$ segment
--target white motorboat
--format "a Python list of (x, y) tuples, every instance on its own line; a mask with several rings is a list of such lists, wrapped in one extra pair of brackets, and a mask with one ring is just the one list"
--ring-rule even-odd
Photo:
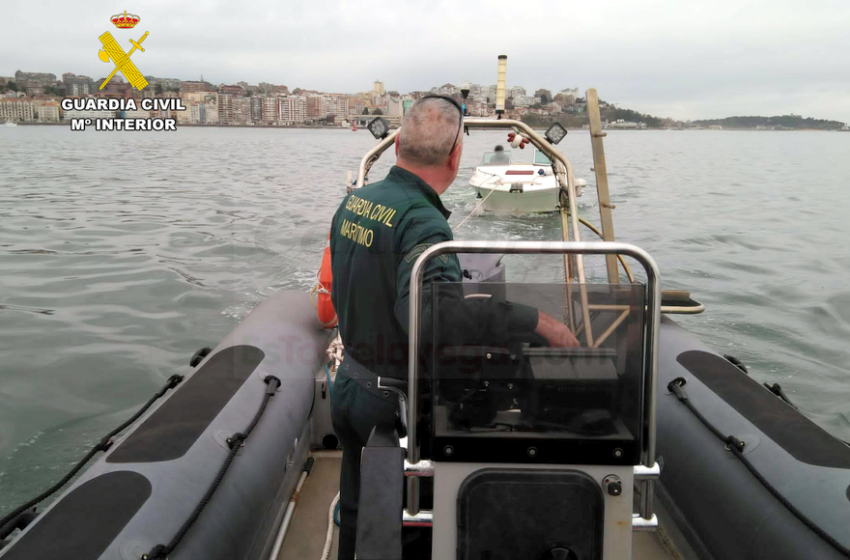
[[(553, 173), (551, 160), (542, 152), (534, 150), (532, 161), (528, 163), (512, 163), (511, 151), (495, 151), (486, 153), (470, 179), (469, 183), (476, 191), (479, 198), (483, 199), (483, 207), (485, 211), (508, 213), (525, 213), (556, 212), (559, 206), (559, 187)], [(576, 179), (577, 196), (581, 196), (582, 190), (586, 183), (583, 179)]]

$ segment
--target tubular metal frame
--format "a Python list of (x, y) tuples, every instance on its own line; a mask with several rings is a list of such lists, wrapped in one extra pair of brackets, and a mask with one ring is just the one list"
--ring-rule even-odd
[[(566, 209), (561, 205), (562, 241), (581, 242), (581, 237), (574, 172), (570, 161), (545, 138), (524, 122), (510, 119), (488, 119), (464, 118), (464, 126), (483, 128), (504, 128), (517, 130), (530, 140), (532, 144), (552, 161), (556, 179), (562, 191), (566, 196), (569, 208), (570, 224), (568, 224)], [(355, 188), (362, 188), (371, 167), (395, 141), (401, 130), (400, 127), (379, 142), (361, 159)], [(575, 254), (575, 267), (580, 288), (584, 322), (589, 328), (590, 318), (587, 303), (587, 293), (584, 287), (586, 280), (582, 254)], [(567, 255), (564, 254), (564, 274), (568, 292), (572, 277)], [(568, 313), (570, 325), (575, 325), (571, 304)], [(618, 274), (615, 261), (613, 271), (609, 270), (609, 276)], [(593, 333), (589, 330), (587, 334), (589, 342), (593, 344)]]
[[(420, 313), (422, 294), (422, 277), (427, 261), (444, 254), (459, 253), (556, 254), (566, 255), (609, 254), (631, 256), (643, 266), (647, 275), (647, 322), (643, 341), (644, 363), (643, 381), (641, 387), (642, 428), (647, 432), (642, 439), (641, 464), (650, 469), (656, 469), (656, 448), (655, 444), (656, 422), (656, 401), (658, 338), (660, 319), (661, 286), (658, 268), (653, 258), (644, 250), (634, 245), (615, 242), (534, 242), (450, 241), (432, 245), (419, 256), (413, 265), (410, 281), (409, 314), (409, 356), (407, 462), (410, 468), (420, 461), (419, 444), (417, 440), (417, 421), (419, 414), (418, 380), (419, 368), (418, 354), (420, 327)], [(641, 477), (641, 495), (640, 515), (648, 524), (653, 518), (654, 477)], [(417, 477), (408, 477), (408, 513), (415, 516), (419, 511), (419, 482)]]
[(356, 187), (358, 189), (364, 186), (366, 177), (371, 167), (380, 157), (387, 148), (395, 142), (395, 138), (399, 135), (401, 128), (398, 128), (383, 139), (377, 144), (362, 158), (359, 166)]

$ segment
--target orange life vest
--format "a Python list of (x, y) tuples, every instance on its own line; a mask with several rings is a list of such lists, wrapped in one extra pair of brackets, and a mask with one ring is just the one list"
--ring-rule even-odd
[(330, 232), (323, 255), (321, 267), (318, 273), (318, 283), (317, 287), (318, 299), (317, 307), (318, 317), (322, 325), (327, 329), (331, 329), (337, 325), (338, 319), (331, 299), (332, 277), (330, 243)]

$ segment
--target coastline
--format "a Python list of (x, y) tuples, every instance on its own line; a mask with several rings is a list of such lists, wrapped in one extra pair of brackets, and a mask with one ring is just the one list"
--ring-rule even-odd
[[(668, 131), (680, 131), (722, 132), (726, 131), (739, 132), (745, 131), (750, 132), (850, 132), (850, 130), (834, 129), (830, 130), (811, 128), (802, 128), (775, 130), (767, 130), (752, 128), (725, 128), (721, 129), (693, 128), (674, 128), (610, 129), (604, 131), (629, 132)], [(235, 125), (207, 124), (179, 124), (177, 128), (227, 128), (269, 129), (306, 129), (329, 130), (351, 130), (347, 127), (316, 125), (247, 125), (243, 124)], [(70, 122), (17, 122), (16, 126), (59, 126), (70, 127)], [(565, 127), (570, 131), (590, 131), (586, 128)], [(538, 131), (545, 131), (547, 127), (539, 127), (533, 126), (532, 129)]]

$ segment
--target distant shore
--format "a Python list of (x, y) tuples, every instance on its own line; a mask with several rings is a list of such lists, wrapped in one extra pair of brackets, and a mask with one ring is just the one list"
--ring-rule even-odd
[[(719, 129), (697, 128), (654, 128), (632, 129), (624, 128), (608, 129), (604, 131), (629, 132), (664, 131), (697, 131), (712, 132), (735, 131), (774, 132), (850, 132), (850, 130), (830, 130), (811, 128), (781, 129), (731, 128)], [(350, 127), (336, 126), (310, 125), (232, 125), (210, 124), (178, 124), (177, 128), (223, 128), (273, 129), (305, 129), (328, 130), (350, 130)], [(35, 122), (17, 122), (17, 126), (59, 126), (70, 127), (70, 122), (47, 123)], [(575, 127), (566, 127), (571, 131), (590, 131), (586, 128)], [(546, 127), (531, 126), (532, 130), (546, 130)]]
[[(256, 125), (232, 125), (210, 124), (177, 124), (178, 128), (188, 127), (197, 128), (241, 128), (264, 129), (317, 129), (340, 130), (348, 130), (350, 127), (313, 125), (288, 125), (284, 126), (272, 125), (268, 126)], [(52, 122), (48, 123), (40, 122), (17, 122), (17, 126), (61, 126), (70, 127), (70, 122)]]

